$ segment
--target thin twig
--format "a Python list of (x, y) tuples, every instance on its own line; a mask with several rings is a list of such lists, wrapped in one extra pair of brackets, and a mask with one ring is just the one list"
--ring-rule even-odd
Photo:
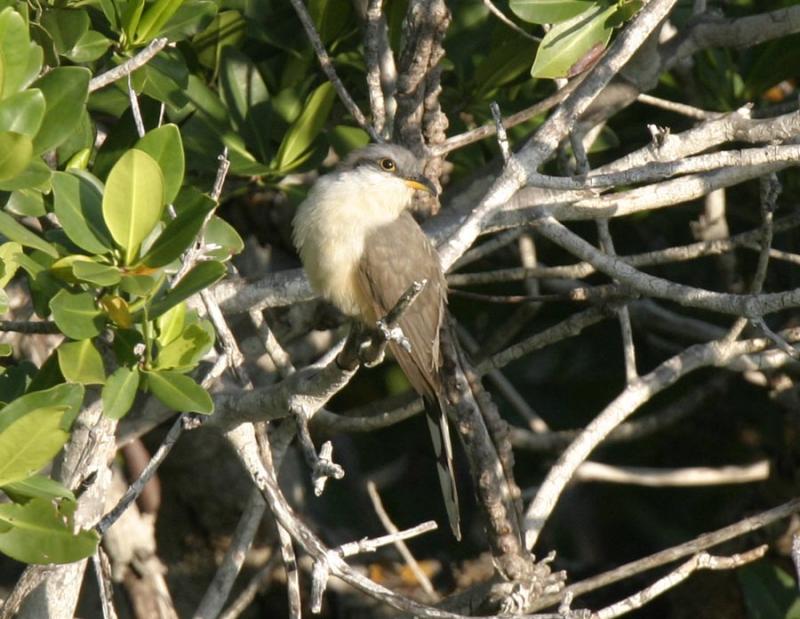
[(585, 462), (577, 469), (574, 480), (586, 482), (601, 482), (627, 484), (649, 487), (687, 487), (751, 483), (768, 479), (770, 470), (770, 463), (765, 459), (749, 465), (743, 466), (709, 467), (689, 467), (670, 469), (646, 467), (614, 466), (592, 461)]
[(114, 68), (91, 79), (89, 83), (89, 92), (91, 93), (104, 87), (112, 83), (121, 78), (129, 75), (146, 64), (162, 50), (169, 42), (167, 38), (164, 37), (155, 39), (146, 47), (130, 59)]
[(141, 493), (147, 483), (153, 476), (181, 435), (187, 415), (183, 414), (176, 419), (165, 438), (140, 475), (128, 488), (123, 496), (117, 503), (95, 526), (95, 530), (102, 536), (109, 528)]
[(576, 597), (672, 562), (697, 553), (727, 541), (753, 532), (800, 511), (800, 499), (794, 499), (788, 502), (714, 531), (703, 534), (691, 540), (626, 564), (582, 581), (568, 586), (558, 595), (548, 595), (537, 601), (535, 609), (547, 607), (557, 603), (565, 593), (571, 593)]
[[(435, 590), (428, 577), (423, 570), (410, 551), (408, 547), (402, 539), (397, 539), (394, 543), (396, 548), (422, 588), (432, 601), (437, 598)], [(368, 480), (366, 487), (376, 513), (385, 529), (394, 535), (400, 531), (391, 519), (386, 511), (376, 486), (372, 480)]]
[(710, 570), (726, 570), (733, 569), (762, 558), (767, 553), (768, 545), (762, 545), (746, 552), (735, 554), (727, 557), (715, 556), (702, 552), (693, 557), (676, 569), (644, 589), (610, 606), (595, 612), (592, 616), (598, 619), (611, 619), (626, 614), (647, 604), (660, 595), (682, 582), (697, 570), (705, 569)]
[(340, 99), (361, 128), (365, 130), (374, 142), (383, 142), (382, 138), (368, 122), (358, 106), (353, 99), (338, 76), (332, 62), (316, 29), (309, 13), (302, 0), (290, 0), (300, 20), (308, 38), (316, 54), (321, 67), (323, 71), (335, 89)]
[(496, 7), (491, 0), (483, 0), (484, 4), (490, 12), (494, 14), (501, 22), (522, 36), (534, 42), (539, 43), (541, 42), (541, 38), (535, 36), (527, 32), (515, 23)]
[(132, 84), (131, 74), (127, 74), (127, 88), (131, 110), (138, 136), (141, 138), (145, 135), (145, 129), (138, 101), (138, 98)]

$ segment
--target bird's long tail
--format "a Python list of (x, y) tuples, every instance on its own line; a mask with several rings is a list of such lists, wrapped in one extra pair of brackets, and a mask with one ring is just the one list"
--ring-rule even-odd
[(445, 410), (441, 404), (437, 402), (425, 401), (426, 417), (432, 440), (437, 461), (437, 471), (450, 526), (456, 539), (461, 541), (459, 501), (455, 479), (453, 460), (453, 450), (448, 420)]

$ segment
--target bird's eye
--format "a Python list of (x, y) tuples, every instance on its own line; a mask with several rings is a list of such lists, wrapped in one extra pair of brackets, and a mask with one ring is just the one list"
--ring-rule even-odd
[(396, 164), (392, 159), (388, 158), (384, 158), (379, 160), (379, 165), (382, 170), (389, 172), (394, 172), (396, 169)]

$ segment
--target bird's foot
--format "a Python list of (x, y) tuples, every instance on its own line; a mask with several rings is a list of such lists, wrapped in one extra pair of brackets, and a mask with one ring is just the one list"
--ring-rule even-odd
[(401, 346), (406, 352), (411, 352), (411, 344), (399, 326), (389, 327), (387, 323), (382, 319), (377, 322), (377, 327), (385, 341), (390, 342), (394, 342)]

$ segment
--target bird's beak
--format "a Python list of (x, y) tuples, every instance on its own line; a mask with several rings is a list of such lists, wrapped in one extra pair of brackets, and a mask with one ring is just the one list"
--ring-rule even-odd
[(424, 191), (435, 197), (438, 193), (434, 184), (427, 177), (420, 175), (404, 179), (406, 185), (412, 189)]

